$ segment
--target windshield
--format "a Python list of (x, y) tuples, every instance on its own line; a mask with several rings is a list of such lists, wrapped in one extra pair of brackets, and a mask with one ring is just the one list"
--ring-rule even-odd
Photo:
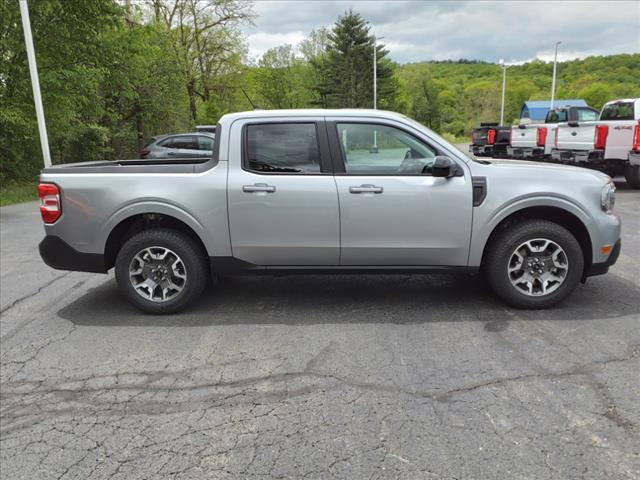
[(605, 106), (601, 113), (600, 120), (634, 120), (634, 106), (633, 102), (617, 102)]

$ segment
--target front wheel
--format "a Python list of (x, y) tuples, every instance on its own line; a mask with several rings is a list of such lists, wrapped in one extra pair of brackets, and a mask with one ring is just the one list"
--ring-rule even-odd
[(494, 292), (508, 304), (518, 308), (535, 309), (548, 308), (562, 301), (575, 289), (583, 274), (584, 260), (581, 248), (574, 236), (566, 229), (555, 223), (543, 220), (527, 220), (503, 231), (496, 236), (488, 246), (485, 267), (487, 278)]
[(149, 229), (136, 234), (127, 240), (118, 253), (115, 265), (116, 280), (121, 291), (132, 304), (144, 312), (154, 314), (171, 314), (181, 311), (198, 298), (206, 285), (209, 277), (205, 254), (195, 241), (181, 232), (169, 229)]
[(625, 167), (624, 175), (628, 185), (633, 189), (640, 189), (640, 165), (629, 165)]

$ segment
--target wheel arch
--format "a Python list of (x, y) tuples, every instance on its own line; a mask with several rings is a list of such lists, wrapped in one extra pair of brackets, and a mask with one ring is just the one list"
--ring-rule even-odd
[(107, 270), (113, 267), (118, 253), (122, 246), (128, 238), (144, 230), (156, 228), (167, 228), (179, 231), (185, 234), (195, 241), (202, 251), (205, 256), (209, 255), (207, 247), (198, 231), (201, 229), (194, 228), (193, 222), (185, 221), (184, 217), (180, 218), (171, 214), (161, 212), (157, 210), (151, 210), (132, 214), (121, 219), (114, 224), (110, 229), (104, 245), (104, 258), (105, 266)]
[(480, 265), (484, 265), (488, 249), (494, 238), (505, 229), (516, 223), (534, 219), (551, 221), (567, 229), (577, 240), (581, 248), (584, 259), (584, 272), (587, 272), (591, 266), (593, 261), (593, 245), (589, 231), (583, 220), (574, 213), (564, 208), (558, 206), (540, 205), (534, 205), (521, 208), (508, 214), (498, 222), (491, 231), (486, 240), (483, 247)]

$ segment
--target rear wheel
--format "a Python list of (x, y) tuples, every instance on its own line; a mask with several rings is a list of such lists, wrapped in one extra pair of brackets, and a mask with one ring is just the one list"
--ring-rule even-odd
[(526, 220), (498, 234), (491, 242), (485, 263), (487, 278), (494, 292), (508, 304), (518, 308), (539, 309), (550, 307), (565, 299), (576, 287), (582, 276), (584, 265), (583, 253), (579, 244), (575, 238), (569, 231), (557, 224), (543, 220)]
[(629, 165), (625, 167), (624, 175), (628, 185), (633, 189), (640, 189), (640, 165)]
[(153, 314), (169, 314), (181, 311), (200, 296), (208, 280), (208, 272), (205, 254), (197, 243), (181, 232), (168, 229), (153, 229), (143, 231), (131, 237), (119, 251), (115, 266), (116, 280), (121, 291), (130, 302), (142, 311)]

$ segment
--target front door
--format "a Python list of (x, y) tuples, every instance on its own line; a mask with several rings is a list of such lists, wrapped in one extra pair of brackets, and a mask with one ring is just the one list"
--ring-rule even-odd
[(232, 127), (231, 139), (242, 139), (230, 145), (229, 159), (228, 200), (230, 232), (233, 257), (256, 265), (277, 266), (326, 266), (339, 264), (339, 215), (337, 189), (331, 172), (325, 126), (322, 119), (302, 118), (298, 121), (262, 120), (258, 123), (235, 122)]
[(439, 151), (400, 126), (362, 121), (354, 122), (328, 122), (328, 128), (333, 129), (330, 138), (340, 146), (331, 150), (340, 160), (336, 177), (340, 206), (341, 234), (341, 264), (371, 266), (466, 266), (468, 257), (472, 215), (472, 185), (468, 173), (450, 178), (437, 178), (430, 175), (431, 165)]

